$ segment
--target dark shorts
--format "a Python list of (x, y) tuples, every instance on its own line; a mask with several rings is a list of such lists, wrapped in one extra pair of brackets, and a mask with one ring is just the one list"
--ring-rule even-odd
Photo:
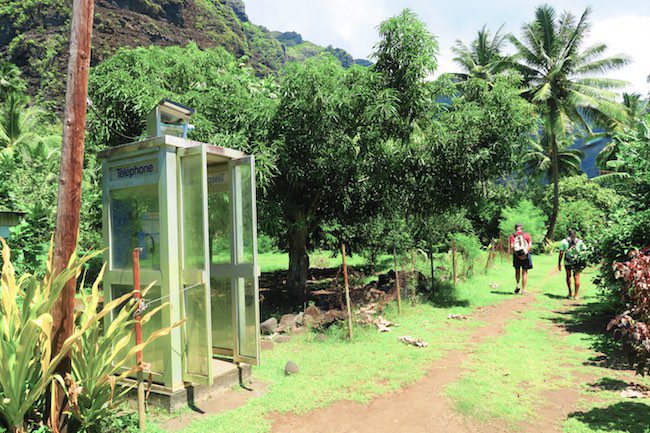
[(515, 254), (513, 254), (513, 267), (516, 269), (521, 269), (526, 270), (533, 269), (532, 256), (530, 252), (526, 257), (522, 258), (520, 258)]
[(584, 270), (584, 266), (576, 265), (577, 264), (567, 263), (565, 262), (564, 266), (567, 271), (571, 271), (575, 273), (580, 273)]

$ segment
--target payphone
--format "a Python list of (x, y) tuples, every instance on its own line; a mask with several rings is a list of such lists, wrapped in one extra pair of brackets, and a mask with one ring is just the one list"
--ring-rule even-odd
[(104, 279), (105, 299), (114, 299), (132, 290), (133, 278), (132, 250), (141, 247), (141, 279), (143, 286), (154, 283), (148, 296), (149, 308), (154, 308), (162, 302), (170, 302), (171, 306), (145, 325), (143, 331), (145, 340), (153, 330), (184, 320), (183, 324), (168, 336), (157, 340), (145, 350), (144, 359), (151, 364), (154, 381), (170, 391), (182, 389), (188, 384), (210, 384), (213, 380), (213, 358), (254, 365), (259, 364), (259, 301), (254, 158), (239, 151), (186, 139), (190, 110), (181, 106), (175, 113), (172, 101), (163, 101), (150, 118), (152, 122), (166, 122), (164, 127), (150, 125), (148, 130), (167, 134), (104, 150), (100, 154), (103, 170), (103, 229), (108, 267)]

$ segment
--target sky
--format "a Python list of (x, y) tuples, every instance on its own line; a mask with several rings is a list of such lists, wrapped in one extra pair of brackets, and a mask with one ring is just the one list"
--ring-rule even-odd
[[(377, 28), (380, 22), (398, 13), (404, 8), (410, 8), (426, 23), (429, 29), (438, 39), (440, 50), (438, 57), (439, 72), (455, 72), (459, 69), (454, 63), (450, 49), (458, 38), (468, 45), (475, 37), (477, 30), (486, 24), (493, 32), (503, 24), (505, 31), (519, 35), (522, 23), (532, 21), (535, 7), (542, 1), (516, 0), (300, 0), (247, 0), (246, 7), (250, 20), (271, 30), (299, 32), (306, 39), (323, 46), (331, 45), (345, 49), (356, 58), (369, 58), (378, 39)], [(547, 1), (559, 11), (568, 10), (579, 16), (587, 6), (592, 6), (592, 28), (586, 44), (607, 43), (610, 54), (624, 53), (633, 58), (633, 63), (621, 70), (608, 73), (607, 77), (626, 80), (631, 84), (623, 90), (647, 95), (650, 91), (650, 84), (646, 81), (650, 71), (650, 0), (572, 0), (558, 1)]]

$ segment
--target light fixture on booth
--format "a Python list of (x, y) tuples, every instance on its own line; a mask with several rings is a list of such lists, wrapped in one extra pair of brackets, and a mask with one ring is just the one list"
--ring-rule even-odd
[(182, 138), (187, 138), (188, 132), (194, 128), (189, 122), (190, 117), (194, 114), (195, 110), (182, 105), (168, 99), (164, 99), (147, 115), (147, 135), (150, 137), (158, 137), (166, 135), (174, 136)]

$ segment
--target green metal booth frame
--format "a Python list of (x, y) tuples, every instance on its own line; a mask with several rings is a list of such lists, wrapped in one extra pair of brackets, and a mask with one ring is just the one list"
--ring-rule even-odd
[(103, 170), (103, 237), (108, 249), (106, 253), (107, 269), (104, 280), (105, 299), (111, 300), (133, 290), (132, 250), (141, 247), (141, 280), (143, 287), (154, 284), (146, 297), (147, 310), (166, 302), (171, 304), (143, 327), (143, 340), (147, 339), (153, 330), (168, 326), (180, 320), (186, 320), (168, 336), (158, 339), (144, 351), (144, 361), (151, 364), (154, 382), (173, 392), (180, 391), (189, 384), (211, 385), (213, 381), (213, 357), (253, 365), (259, 365), (259, 301), (254, 157), (235, 150), (193, 141), (170, 135), (165, 135), (108, 149), (99, 154)]

